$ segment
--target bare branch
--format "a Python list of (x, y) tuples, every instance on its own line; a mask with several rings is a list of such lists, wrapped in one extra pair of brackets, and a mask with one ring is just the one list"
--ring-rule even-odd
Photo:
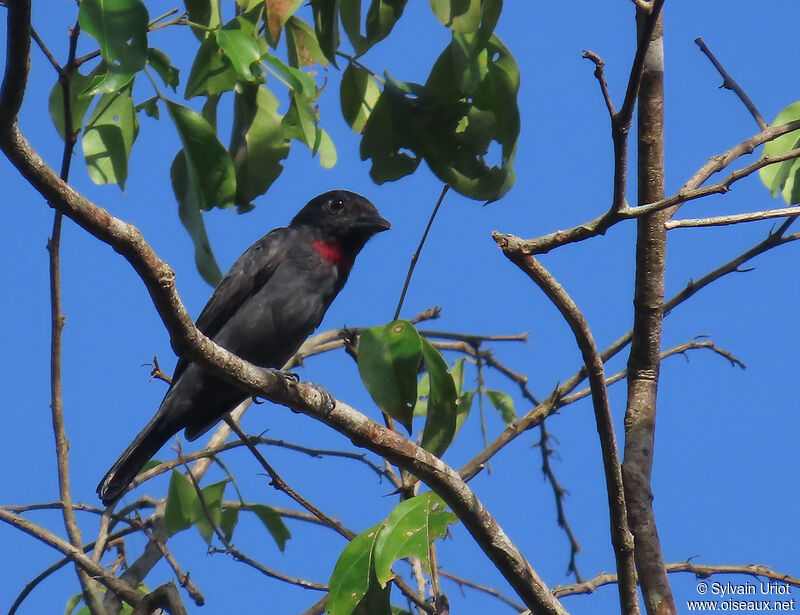
[(764, 130), (768, 125), (750, 98), (720, 63), (705, 43), (699, 36), (693, 41), (699, 46), (701, 50), (708, 58), (723, 78), (723, 82), (720, 87), (734, 92), (742, 102), (755, 120), (760, 130)]
[[(800, 579), (774, 571), (767, 566), (759, 565), (709, 565), (697, 564), (687, 561), (666, 564), (666, 570), (670, 573), (688, 572), (695, 574), (699, 578), (709, 578), (713, 575), (724, 574), (740, 574), (758, 577), (763, 577), (800, 588)], [(553, 588), (554, 595), (559, 598), (570, 595), (592, 593), (599, 587), (617, 582), (617, 575), (602, 573), (596, 577), (585, 582), (566, 586), (557, 586)]]
[(398, 319), (406, 296), (415, 267), (436, 215), (449, 189), (449, 185), (445, 184), (432, 212), (419, 244), (416, 250), (412, 256), (407, 275), (405, 280), (394, 316), (394, 320)]
[[(624, 425), (625, 433), (622, 471), (628, 518), (634, 538), (636, 567), (647, 613), (651, 615), (675, 615), (676, 609), (664, 565), (663, 553), (652, 503), (653, 497), (650, 480), (653, 462), (663, 318), (664, 284), (666, 268), (666, 231), (663, 224), (674, 214), (676, 207), (651, 213), (637, 220), (634, 296), (634, 318), (630, 352), (627, 364), (627, 400)], [(637, 125), (638, 203), (648, 203), (664, 198), (664, 83), (663, 21), (659, 19), (655, 29), (651, 31), (647, 58), (638, 99)], [(641, 31), (645, 12), (637, 12), (637, 29)]]
[(635, 581), (634, 550), (633, 538), (628, 528), (628, 518), (621, 470), (604, 376), (604, 367), (589, 327), (578, 307), (554, 277), (532, 255), (511, 260), (534, 281), (557, 308), (570, 327), (581, 351), (590, 384), (605, 473), (610, 515), (611, 535), (618, 571), (622, 579), (620, 586), (620, 599), (623, 612), (630, 615), (638, 614), (638, 594)]
[[(535, 404), (534, 408), (498, 435), (490, 444), (459, 470), (460, 475), (468, 481), (479, 472), (485, 463), (517, 437), (526, 431), (541, 424), (544, 419), (554, 413), (568, 401), (574, 401), (572, 396), (568, 396), (586, 377), (583, 367), (562, 383), (543, 401)], [(691, 281), (680, 291), (664, 303), (663, 308), (665, 315), (708, 285), (730, 273), (738, 271), (742, 264), (771, 249), (800, 239), (800, 234), (783, 235), (795, 219), (790, 218), (762, 241), (696, 281)], [(630, 343), (632, 331), (628, 331), (606, 348), (600, 355), (604, 363), (615, 356)], [(580, 393), (581, 397), (588, 395), (590, 390)]]
[(502, 234), (496, 231), (491, 234), (504, 253), (534, 254), (543, 254), (563, 245), (580, 241), (603, 234), (613, 225), (623, 220), (634, 218), (711, 194), (725, 193), (727, 186), (763, 167), (800, 156), (800, 152), (792, 151), (781, 155), (764, 158), (736, 172), (718, 184), (701, 189), (700, 186), (716, 173), (723, 170), (740, 157), (751, 153), (759, 146), (790, 132), (800, 129), (800, 119), (780, 126), (773, 126), (745, 140), (721, 154), (715, 155), (692, 176), (676, 194), (668, 198), (632, 207), (624, 208), (617, 212), (609, 211), (592, 220), (569, 229), (556, 231), (534, 239), (525, 240), (510, 234)]
[(499, 591), (493, 588), (481, 585), (464, 578), (440, 569), (439, 574), (443, 577), (447, 578), (456, 583), (463, 592), (463, 587), (468, 587), (490, 595), (505, 603), (518, 612), (522, 611), (526, 608), (505, 596)]
[(616, 113), (610, 94), (604, 72), (605, 61), (598, 55), (590, 50), (584, 50), (582, 56), (582, 57), (591, 61), (595, 64), (595, 68), (594, 75), (599, 82), (600, 88), (610, 116), (613, 119)]
[(22, 517), (0, 507), (0, 520), (26, 533), (67, 556), (95, 579), (119, 595), (127, 602), (135, 606), (142, 599), (142, 594), (122, 581), (111, 575), (100, 565), (94, 562), (84, 554), (82, 549), (77, 548), (55, 535)]
[(283, 492), (319, 519), (324, 524), (330, 527), (349, 540), (356, 536), (352, 532), (343, 527), (341, 523), (332, 519), (291, 488), (265, 459), (255, 446), (237, 424), (227, 415), (223, 419), (245, 444), (259, 463), (271, 478), (270, 484), (278, 490)]
[(781, 208), (741, 214), (735, 214), (705, 218), (674, 220), (670, 220), (666, 222), (665, 226), (667, 230), (679, 228), (693, 228), (730, 225), (748, 222), (760, 221), (768, 219), (788, 217), (800, 215), (800, 206)]
[(552, 487), (557, 510), (557, 524), (565, 531), (570, 547), (570, 553), (567, 574), (574, 574), (577, 583), (584, 581), (577, 566), (577, 555), (581, 550), (580, 545), (566, 516), (564, 503), (564, 499), (567, 492), (557, 479), (553, 470), (550, 458), (555, 450), (549, 446), (549, 442), (551, 438), (546, 426), (547, 422), (543, 421), (540, 426), (540, 439), (538, 445), (541, 452), (542, 463), (541, 468), (543, 474)]
[[(9, 609), (7, 615), (15, 615), (20, 606), (24, 601), (41, 582), (60, 569), (72, 562), (71, 558), (67, 556), (56, 562), (43, 571), (33, 579), (26, 584)], [(121, 531), (112, 534), (113, 539), (119, 539), (139, 530), (132, 527), (128, 527)], [(83, 548), (85, 554), (94, 549), (95, 543), (88, 543)]]

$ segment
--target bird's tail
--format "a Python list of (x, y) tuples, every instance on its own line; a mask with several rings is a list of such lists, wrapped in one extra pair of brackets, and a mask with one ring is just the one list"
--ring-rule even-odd
[(97, 487), (97, 493), (104, 504), (108, 505), (117, 500), (124, 492), (131, 482), (144, 466), (163, 445), (179, 430), (159, 412), (136, 437), (107, 473)]

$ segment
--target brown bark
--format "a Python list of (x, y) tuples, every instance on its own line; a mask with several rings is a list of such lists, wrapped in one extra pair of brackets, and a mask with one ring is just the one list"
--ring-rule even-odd
[[(672, 212), (668, 209), (644, 216), (638, 220), (634, 306), (635, 310), (632, 344), (628, 365), (628, 398), (625, 422), (626, 433), (624, 462), (622, 467), (629, 522), (635, 538), (635, 560), (647, 611), (650, 615), (675, 613), (675, 606), (668, 580), (652, 504), (651, 476), (653, 459), (663, 316), (666, 234), (665, 224)], [(638, 122), (638, 200), (640, 204), (653, 202), (664, 198), (663, 96), (663, 23), (660, 17), (652, 34), (645, 61), (639, 93)], [(647, 21), (647, 10), (640, 8), (637, 15), (639, 27)]]

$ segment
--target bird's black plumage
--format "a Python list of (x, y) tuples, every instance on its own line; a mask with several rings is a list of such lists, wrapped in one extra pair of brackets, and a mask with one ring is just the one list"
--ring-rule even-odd
[[(243, 253), (223, 278), (197, 320), (197, 327), (218, 344), (250, 362), (263, 367), (281, 368), (320, 323), (330, 304), (345, 284), (355, 257), (371, 236), (391, 227), (368, 200), (352, 192), (335, 190), (316, 197), (297, 214), (288, 227), (274, 229)], [(147, 461), (175, 434), (183, 428), (189, 441), (198, 438), (247, 397), (246, 393), (182, 357), (176, 366), (171, 385), (155, 415), (103, 478), (97, 490), (102, 501), (107, 504), (117, 500)]]

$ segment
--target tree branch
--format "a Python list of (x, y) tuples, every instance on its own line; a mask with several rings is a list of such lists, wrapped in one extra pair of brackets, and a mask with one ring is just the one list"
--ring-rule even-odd
[(723, 82), (719, 87), (734, 92), (745, 106), (761, 130), (767, 129), (768, 124), (760, 113), (751, 99), (725, 69), (701, 38), (697, 37), (694, 41), (708, 58), (723, 78)]
[(591, 388), (593, 405), (602, 454), (610, 514), (611, 536), (618, 572), (622, 580), (619, 585), (622, 612), (628, 615), (638, 614), (638, 594), (635, 581), (634, 550), (633, 538), (628, 527), (628, 516), (626, 512), (626, 496), (623, 489), (623, 483), (604, 375), (604, 367), (588, 325), (576, 304), (552, 275), (532, 255), (512, 260), (524, 272), (537, 284), (559, 311), (570, 327), (581, 351)]
[(436, 215), (449, 189), (449, 185), (445, 184), (432, 212), (419, 244), (412, 257), (407, 274), (396, 309), (394, 316), (394, 320), (398, 319), (406, 296), (415, 267)]
[(705, 196), (727, 192), (726, 188), (736, 181), (750, 175), (760, 168), (800, 156), (800, 152), (795, 150), (779, 155), (766, 157), (732, 173), (729, 177), (715, 185), (704, 188), (700, 188), (711, 176), (727, 167), (738, 158), (751, 153), (759, 146), (790, 132), (800, 129), (800, 119), (780, 126), (771, 126), (736, 145), (725, 152), (711, 157), (684, 185), (677, 193), (670, 197), (625, 208), (617, 212), (609, 211), (592, 220), (566, 230), (560, 230), (532, 239), (522, 239), (511, 234), (502, 234), (496, 231), (491, 234), (504, 253), (518, 253), (524, 255), (544, 254), (560, 246), (581, 241), (604, 234), (612, 226), (624, 220), (633, 219)]
[[(705, 579), (717, 574), (740, 574), (767, 578), (800, 588), (800, 579), (792, 577), (786, 574), (776, 572), (766, 566), (760, 565), (711, 565), (695, 564), (687, 560), (686, 562), (667, 563), (665, 567), (668, 573), (689, 572), (695, 574), (697, 578)], [(617, 582), (617, 575), (602, 573), (596, 577), (584, 582), (566, 586), (557, 586), (553, 588), (554, 595), (560, 598), (565, 596), (592, 593), (600, 587)]]
[(67, 556), (95, 579), (119, 595), (127, 602), (132, 605), (137, 605), (142, 598), (142, 594), (114, 576), (107, 573), (105, 569), (85, 555), (82, 549), (77, 548), (55, 535), (22, 517), (0, 507), (0, 520), (28, 534)]
[(747, 222), (759, 221), (781, 217), (792, 217), (800, 215), (800, 206), (782, 208), (746, 213), (694, 219), (670, 220), (666, 222), (665, 227), (668, 230), (679, 228), (691, 228), (732, 225)]
[[(653, 461), (663, 319), (664, 283), (666, 267), (666, 232), (664, 225), (678, 206), (647, 214), (637, 220), (636, 266), (634, 296), (634, 319), (627, 375), (628, 392), (625, 419), (625, 444), (622, 468), (629, 523), (634, 536), (636, 566), (648, 615), (665, 615), (677, 613), (664, 566), (663, 554), (652, 504), (653, 496), (650, 481)], [(652, 34), (639, 95), (638, 120), (638, 203), (648, 203), (664, 198), (664, 158), (663, 23), (661, 19)], [(646, 16), (645, 11), (637, 11), (637, 22), (641, 31)]]
[[(260, 396), (326, 423), (359, 445), (409, 469), (439, 494), (462, 521), (481, 547), (528, 606), (543, 613), (561, 614), (565, 612), (527, 561), (456, 472), (434, 456), (398, 434), (394, 434), (345, 404), (331, 398), (311, 384), (291, 382), (242, 360), (214, 343), (196, 328), (176, 290), (174, 271), (156, 255), (136, 227), (116, 218), (81, 195), (57, 176), (33, 149), (17, 128), (15, 118), (24, 88), (26, 68), (20, 70), (19, 61), (26, 67), (29, 44), (29, 1), (21, 0), (8, 6), (9, 49), (3, 87), (0, 91), (0, 148), (19, 171), (50, 203), (98, 239), (108, 244), (125, 257), (143, 281), (170, 336), (172, 345), (178, 355), (188, 358), (249, 393)], [(13, 91), (9, 83), (20, 88)]]

